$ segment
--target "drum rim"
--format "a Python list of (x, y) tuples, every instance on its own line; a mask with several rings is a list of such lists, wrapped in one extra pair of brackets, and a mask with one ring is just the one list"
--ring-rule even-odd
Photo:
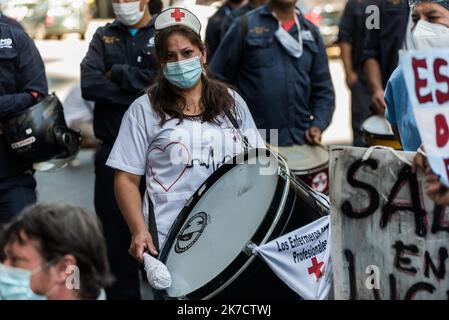
[(291, 168), (290, 171), (295, 175), (299, 175), (303, 176), (306, 175), (310, 175), (318, 173), (327, 169), (328, 171), (329, 169), (329, 162), (328, 162), (319, 166), (305, 170), (298, 170)]
[[(291, 166), (291, 164), (289, 164), (289, 168), (292, 173), (299, 172), (303, 172), (307, 171), (318, 170), (322, 168), (329, 167), (330, 155), (329, 151), (328, 151), (322, 149), (326, 147), (315, 146), (316, 148), (320, 148), (323, 151), (327, 154), (327, 158), (325, 161), (319, 162), (316, 166), (306, 169), (296, 169)], [(283, 155), (278, 152), (281, 150), (277, 150), (275, 153), (284, 160), (287, 164), (289, 163), (288, 159), (285, 159)], [(301, 147), (303, 145), (293, 145), (295, 146), (299, 146)], [(281, 148), (287, 148), (285, 147), (278, 147)]]
[[(161, 291), (164, 299), (171, 300), (183, 300), (188, 299), (195, 300), (212, 298), (228, 287), (236, 279), (251, 265), (256, 258), (255, 254), (248, 255), (244, 251), (243, 247), (241, 251), (234, 259), (231, 263), (227, 266), (207, 283), (184, 296), (172, 297), (167, 295), (166, 289)], [(278, 180), (273, 198), (265, 215), (255, 233), (248, 239), (247, 243), (254, 243), (258, 245), (264, 244), (271, 236), (276, 227), (281, 215), (284, 211), (286, 202), (291, 189), (290, 180), (283, 177), (279, 172), (278, 167)], [(230, 164), (224, 164), (205, 181), (188, 201), (178, 216), (170, 229), (169, 234), (158, 257), (159, 260), (165, 263), (171, 248), (179, 231), (182, 227), (188, 216), (204, 194), (223, 176), (228, 172), (240, 164), (235, 161), (240, 155), (236, 155)], [(281, 162), (285, 169), (288, 173), (288, 166), (285, 160), (270, 150), (258, 148), (250, 150), (245, 156), (245, 162), (248, 158), (248, 154), (252, 154), (262, 152), (268, 152)], [(277, 206), (277, 210), (274, 213), (274, 219), (269, 220), (268, 217)], [(176, 233), (171, 231), (177, 230)], [(220, 280), (227, 279), (224, 281)]]
[(364, 134), (375, 139), (381, 139), (393, 141), (397, 141), (394, 135), (389, 135), (373, 133), (372, 132), (364, 131)]

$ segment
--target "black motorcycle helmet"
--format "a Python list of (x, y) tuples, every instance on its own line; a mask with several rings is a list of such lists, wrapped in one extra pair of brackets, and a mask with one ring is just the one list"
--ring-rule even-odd
[(81, 142), (81, 137), (80, 133), (68, 128), (64, 116), (62, 105), (58, 98), (55, 94), (51, 94), (30, 108), (22, 111), (6, 118), (3, 122), (5, 136), (6, 140), (20, 160), (27, 164), (32, 165), (39, 170), (39, 163), (56, 160), (57, 166), (61, 167), (63, 163), (67, 162), (77, 154), (80, 148)]

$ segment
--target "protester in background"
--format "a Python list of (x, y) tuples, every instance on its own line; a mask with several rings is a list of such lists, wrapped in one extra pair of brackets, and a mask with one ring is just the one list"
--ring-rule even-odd
[(96, 178), (95, 183), (95, 210), (103, 224), (111, 270), (117, 280), (111, 288), (107, 289), (108, 299), (140, 299), (138, 264), (128, 253), (128, 245), (131, 240), (131, 236), (116, 202), (114, 192), (114, 170), (106, 166), (106, 161), (111, 151), (118, 134), (123, 115), (131, 104), (155, 78), (157, 71), (157, 65), (154, 53), (154, 21), (155, 17), (151, 15), (148, 8), (149, 0), (132, 1), (128, 0), (113, 0), (112, 3), (116, 18), (114, 22), (98, 29), (95, 34), (85, 57), (81, 64), (81, 86), (83, 98), (95, 102), (93, 123), (95, 135), (101, 142), (101, 148), (96, 152), (95, 167)]
[(363, 46), (366, 32), (366, 22), (367, 16), (365, 12), (368, 4), (370, 0), (349, 0), (346, 5), (339, 28), (339, 34), (338, 39), (341, 50), (341, 55), (345, 70), (347, 87), (351, 90), (352, 132), (353, 130), (353, 145), (361, 147), (366, 146), (363, 140), (363, 133), (361, 129), (363, 122), (372, 114), (372, 110), (370, 109), (372, 96), (363, 74), (362, 59)]
[(6, 24), (0, 24), (0, 152), (0, 225), (9, 221), (12, 217), (20, 212), (26, 206), (36, 202), (36, 184), (31, 166), (18, 160), (3, 134), (1, 123), (8, 117), (31, 107), (37, 103), (44, 97), (48, 95), (48, 86), (43, 61), (34, 43), (23, 30)]
[(385, 114), (386, 104), (384, 97), (384, 89), (390, 76), (397, 66), (399, 61), (399, 50), (406, 49), (410, 41), (410, 12), (408, 4), (408, 0), (374, 0), (372, 4), (377, 5), (380, 13), (380, 24), (379, 28), (375, 27), (367, 30), (363, 53), (363, 61), (364, 73), (370, 89), (372, 93), (372, 106), (375, 113), (383, 116)]
[[(116, 169), (115, 185), (116, 197), (133, 237), (129, 251), (136, 260), (143, 262), (143, 254), (146, 249), (153, 255), (157, 255), (157, 248), (162, 246), (173, 223), (187, 201), (207, 178), (229, 159), (244, 151), (243, 137), (237, 134), (237, 126), (248, 135), (249, 145), (255, 148), (265, 146), (245, 103), (237, 93), (229, 89), (223, 84), (209, 77), (205, 68), (207, 52), (200, 35), (201, 25), (197, 17), (187, 10), (175, 7), (163, 11), (158, 17), (155, 23), (157, 32), (155, 40), (156, 51), (160, 62), (160, 72), (153, 86), (149, 88), (149, 93), (138, 98), (131, 106), (125, 115), (119, 134), (107, 164)], [(149, 231), (149, 200), (154, 207), (156, 230), (152, 235)], [(138, 191), (142, 176), (146, 176), (147, 192), (143, 205)], [(180, 173), (180, 165), (184, 168)]]
[(28, 208), (8, 224), (0, 234), (0, 249), (2, 260), (0, 266), (0, 300), (25, 300), (29, 299), (70, 300), (88, 299), (92, 300), (104, 298), (103, 288), (109, 286), (112, 279), (110, 275), (106, 252), (106, 246), (99, 222), (95, 216), (83, 209), (67, 205), (48, 204), (48, 205), (39, 204)]
[(208, 62), (210, 62), (221, 40), (222, 26), (225, 19), (235, 10), (239, 8), (246, 3), (246, 0), (228, 0), (209, 18), (206, 30), (206, 34), (205, 41), (207, 46), (208, 52)]
[(163, 7), (163, 2), (160, 0), (151, 0), (149, 4), (149, 10), (151, 15), (156, 15), (160, 13), (162, 11)]
[(235, 21), (221, 43), (211, 63), (211, 67), (217, 78), (234, 86), (241, 92), (243, 99), (247, 102), (258, 129), (278, 129), (278, 146), (289, 146), (306, 143), (315, 144), (320, 143), (322, 133), (330, 123), (334, 108), (334, 92), (329, 70), (327, 54), (322, 38), (317, 27), (305, 19), (302, 13), (296, 9), (296, 0), (274, 0), (242, 16)]
[[(415, 49), (420, 50), (425, 50), (441, 48), (449, 48), (449, 0), (411, 0), (413, 24), (412, 35), (412, 42)], [(405, 151), (416, 151), (421, 144), (421, 140), (413, 113), (413, 109), (408, 94), (404, 74), (400, 65), (392, 75), (387, 85), (385, 95), (385, 99), (387, 104), (386, 117), (391, 124), (397, 138), (401, 143)]]

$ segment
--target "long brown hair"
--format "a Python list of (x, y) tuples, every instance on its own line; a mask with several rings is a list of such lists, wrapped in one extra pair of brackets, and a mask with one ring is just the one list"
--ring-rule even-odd
[[(171, 118), (178, 118), (180, 124), (186, 116), (183, 114), (183, 109), (186, 104), (186, 99), (178, 92), (174, 90), (172, 86), (163, 74), (162, 65), (166, 63), (168, 59), (168, 47), (167, 40), (173, 33), (178, 33), (186, 37), (191, 43), (199, 48), (201, 52), (205, 52), (205, 46), (201, 40), (200, 36), (187, 27), (181, 25), (170, 27), (162, 30), (157, 33), (155, 37), (155, 42), (156, 54), (160, 64), (159, 72), (153, 83), (148, 90), (149, 97), (153, 108), (161, 120), (160, 123), (161, 127), (167, 120), (167, 115)], [(204, 111), (201, 115), (201, 120), (209, 122), (219, 122), (218, 117), (223, 115), (224, 111), (229, 111), (235, 114), (235, 101), (228, 91), (228, 87), (223, 83), (209, 77), (209, 73), (206, 68), (206, 72), (201, 75), (202, 89), (200, 104)]]

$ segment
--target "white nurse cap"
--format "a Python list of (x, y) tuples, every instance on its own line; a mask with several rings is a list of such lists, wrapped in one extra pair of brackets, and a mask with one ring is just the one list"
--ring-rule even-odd
[(179, 25), (183, 25), (191, 29), (200, 36), (201, 24), (198, 18), (191, 12), (183, 8), (177, 7), (173, 7), (164, 10), (160, 13), (156, 19), (155, 24), (155, 30), (157, 31), (173, 26)]

